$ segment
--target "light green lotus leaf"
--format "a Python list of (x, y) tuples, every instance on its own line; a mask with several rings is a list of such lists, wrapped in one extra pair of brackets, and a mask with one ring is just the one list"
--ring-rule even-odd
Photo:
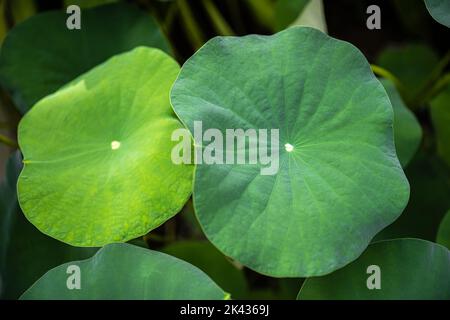
[(159, 48), (168, 52), (168, 45), (155, 23), (149, 15), (130, 5), (123, 3), (118, 3), (82, 10), (81, 30), (70, 30), (65, 26), (68, 15), (65, 11), (46, 12), (34, 16), (18, 25), (8, 33), (0, 53), (0, 80), (3, 85), (13, 92), (14, 99), (23, 114), (28, 111), (36, 102), (112, 56), (132, 49), (138, 46), (146, 46)]
[[(214, 283), (205, 273), (186, 262), (162, 253), (127, 244), (110, 244), (99, 250), (95, 256), (87, 260), (66, 263), (51, 270), (42, 277), (20, 297), (24, 300), (106, 300), (197, 300), (210, 299), (219, 300), (226, 299), (230, 296)], [(79, 275), (79, 283), (75, 277)], [(80, 289), (76, 289), (78, 282)], [(68, 290), (68, 284), (72, 289)]]
[(394, 110), (394, 135), (397, 154), (403, 167), (406, 167), (417, 151), (422, 139), (422, 129), (415, 116), (404, 103), (394, 84), (387, 80), (383, 80), (382, 83), (388, 94)]
[(16, 299), (48, 270), (68, 261), (87, 258), (95, 254), (97, 248), (78, 248), (70, 246), (46, 236), (37, 230), (24, 216), (17, 203), (16, 184), (21, 167), (21, 155), (17, 152), (10, 157), (6, 170), (6, 182), (0, 186), (0, 299)]
[(431, 15), (436, 21), (445, 26), (449, 28), (450, 28), (450, 1), (446, 0), (425, 0), (425, 3), (428, 10)]
[(205, 241), (184, 241), (171, 244), (162, 249), (163, 252), (170, 255), (183, 260), (199, 268), (207, 274), (222, 288), (232, 295), (233, 298), (241, 299), (245, 298), (248, 290), (244, 272), (238, 268), (215, 248), (209, 243)]
[(440, 225), (439, 229), (436, 242), (445, 246), (450, 249), (450, 210), (445, 216)]
[[(202, 121), (203, 132), (212, 128), (218, 129), (226, 139), (226, 129), (279, 129), (279, 143), (260, 135), (260, 146), (268, 143), (268, 152), (274, 155), (272, 164), (250, 164), (247, 157), (251, 153), (261, 155), (256, 146), (247, 142), (244, 149), (247, 164), (236, 164), (236, 156), (229, 164), (198, 164), (195, 174), (194, 193), (194, 208), (206, 235), (224, 254), (261, 273), (279, 277), (297, 277), (327, 274), (351, 262), (363, 252), (375, 234), (391, 223), (400, 215), (408, 200), (409, 186), (396, 155), (393, 139), (393, 110), (385, 90), (373, 74), (364, 56), (352, 45), (332, 38), (313, 28), (293, 27), (273, 36), (217, 37), (209, 42), (185, 63), (171, 93), (171, 100), (176, 113), (195, 136), (194, 121)], [(208, 142), (196, 141), (197, 149), (210, 147)], [(226, 144), (224, 150), (236, 152), (236, 145)], [(273, 172), (261, 174), (271, 165)], [(279, 153), (279, 169), (274, 163)]]
[(444, 159), (450, 167), (450, 87), (449, 87), (436, 97), (431, 103), (431, 116), (436, 135), (437, 145), (439, 155)]
[(192, 184), (192, 166), (173, 164), (170, 153), (174, 145), (171, 141), (171, 133), (182, 126), (171, 109), (169, 101), (169, 90), (179, 71), (179, 67), (173, 59), (158, 49), (139, 47), (130, 52), (116, 56), (80, 77), (54, 94), (43, 99), (28, 112), (19, 124), (18, 137), (25, 165), (18, 182), (19, 203), (28, 219), (41, 231), (57, 239), (76, 246), (100, 246), (113, 242), (123, 242), (145, 234), (163, 223), (179, 211), (190, 196)]
[(297, 298), (304, 300), (418, 300), (450, 300), (450, 252), (444, 247), (427, 241), (414, 239), (397, 239), (399, 240), (383, 241), (372, 244), (358, 260), (328, 276), (316, 278), (311, 278), (306, 280)]

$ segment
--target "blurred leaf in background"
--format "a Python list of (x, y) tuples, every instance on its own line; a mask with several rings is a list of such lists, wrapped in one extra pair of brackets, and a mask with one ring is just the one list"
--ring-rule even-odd
[(396, 46), (392, 46), (388, 47), (382, 51), (377, 60), (378, 65), (388, 70), (397, 77), (404, 86), (406, 90), (401, 93), (406, 93), (406, 102), (410, 102), (414, 100), (419, 91), (426, 82), (427, 79), (431, 74), (439, 61), (439, 58), (432, 48), (424, 44), (406, 44), (408, 45)]
[(97, 6), (106, 4), (121, 1), (119, 0), (64, 0), (64, 6), (67, 7), (71, 5), (76, 5), (83, 9), (95, 7)]
[(36, 13), (36, 6), (34, 0), (20, 0), (12, 1), (0, 0), (0, 44), (1, 44), (7, 32), (10, 27), (23, 21), (31, 16)]
[(202, 270), (207, 274), (222, 288), (227, 292), (230, 293), (233, 298), (242, 299), (246, 297), (248, 288), (242, 268), (240, 269), (235, 265), (210, 243), (206, 241), (184, 241), (171, 244), (162, 249), (163, 252), (188, 262)]
[(438, 153), (446, 162), (450, 167), (450, 87), (448, 87), (446, 91), (443, 92), (438, 96), (431, 102), (431, 115), (433, 124), (435, 131), (437, 143)]
[[(123, 3), (118, 3), (87, 9), (83, 13), (81, 30), (69, 30), (65, 27), (67, 15), (64, 11), (40, 13), (11, 30), (4, 42), (0, 56), (0, 82), (8, 89), (12, 91), (14, 100), (22, 113), (28, 111), (38, 100), (52, 93), (68, 82), (114, 55), (130, 50), (138, 46), (157, 47), (169, 53), (169, 45), (156, 24), (150, 16), (131, 5)], [(46, 33), (45, 37), (41, 36), (44, 29)]]
[(310, 1), (315, 1), (313, 0), (277, 0), (275, 7), (275, 22), (277, 31), (282, 30), (290, 26), (301, 14)]
[(278, 0), (275, 5), (275, 30), (278, 31), (294, 25), (313, 27), (327, 33), (327, 27), (325, 19), (323, 0)]
[(421, 151), (411, 162), (405, 171), (411, 186), (411, 191), (410, 200), (402, 215), (391, 225), (382, 231), (375, 237), (374, 241), (410, 237), (423, 239), (431, 241), (435, 241), (438, 228), (445, 214), (450, 206), (450, 177), (448, 167), (437, 157)]
[(437, 237), (436, 242), (447, 247), (449, 250), (450, 248), (450, 210), (449, 210), (442, 221), (440, 225)]
[(325, 33), (327, 33), (327, 26), (324, 11), (323, 0), (310, 0), (296, 20), (294, 21), (292, 25), (305, 26), (312, 27), (320, 30)]
[[(425, 299), (446, 300), (450, 299), (450, 271), (449, 267), (450, 253), (446, 248), (430, 242), (416, 239), (398, 239), (389, 241), (383, 241), (372, 244), (358, 259), (342, 269), (324, 277), (311, 278), (306, 280), (299, 294), (299, 299), (306, 300), (314, 299), (337, 300), (347, 299), (354, 300), (372, 300)], [(367, 271), (370, 266), (378, 266), (380, 290), (373, 289), (369, 290), (368, 284), (375, 284), (369, 278), (374, 271)]]
[(394, 114), (394, 134), (397, 154), (401, 163), (404, 169), (418, 150), (422, 137), (422, 129), (414, 114), (408, 108), (404, 103), (394, 84), (388, 80), (382, 80), (382, 83), (386, 90), (393, 106)]
[(0, 45), (7, 34), (8, 28), (5, 17), (5, 1), (1, 0), (3, 1), (0, 1)]
[(431, 32), (430, 27), (430, 22), (434, 22), (427, 12), (425, 5), (424, 0), (392, 0), (393, 3), (402, 26), (408, 33), (421, 38), (428, 38)]

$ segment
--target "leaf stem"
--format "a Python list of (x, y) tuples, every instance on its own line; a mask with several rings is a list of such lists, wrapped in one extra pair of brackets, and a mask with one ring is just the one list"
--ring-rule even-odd
[(429, 102), (440, 93), (444, 90), (445, 90), (448, 85), (450, 85), (450, 73), (444, 76), (438, 80), (430, 90), (428, 90), (427, 94), (423, 96), (422, 101), (421, 99), (421, 104), (425, 104)]
[(164, 18), (164, 19), (163, 23), (162, 23), (167, 34), (169, 34), (170, 31), (173, 23), (175, 19), (175, 17), (177, 13), (179, 8), (177, 7), (175, 3), (171, 3), (169, 8)]
[[(439, 78), (442, 74), (445, 69), (450, 62), (450, 49), (436, 66), (428, 78), (424, 83), (413, 100), (416, 104), (418, 106), (424, 105), (430, 101), (436, 94), (436, 90), (438, 85), (443, 86), (438, 82), (441, 82), (446, 76), (440, 79)], [(441, 86), (440, 90), (444, 89)]]
[(4, 17), (7, 28), (10, 29), (14, 26), (15, 23), (14, 20), (12, 6), (12, 0), (3, 0), (5, 1), (4, 12)]
[(372, 64), (371, 67), (372, 70), (375, 75), (385, 78), (391, 81), (397, 88), (402, 97), (405, 97), (405, 94), (406, 90), (403, 84), (397, 77), (387, 70), (379, 66)]
[(18, 143), (4, 135), (0, 134), (0, 142), (8, 146), (17, 149), (18, 147)]
[(195, 19), (191, 9), (188, 4), (186, 0), (178, 0), (177, 3), (179, 7), (182, 20), (186, 28), (187, 35), (190, 39), (194, 47), (194, 49), (198, 49), (205, 43), (204, 36), (198, 24)]
[(274, 18), (274, 6), (270, 0), (246, 0), (247, 5), (251, 9), (261, 25), (273, 31), (276, 29), (274, 23), (273, 24)]
[(202, 2), (205, 8), (208, 13), (211, 20), (216, 31), (219, 35), (228, 36), (235, 35), (235, 33), (217, 8), (215, 4), (210, 0), (202, 0)]

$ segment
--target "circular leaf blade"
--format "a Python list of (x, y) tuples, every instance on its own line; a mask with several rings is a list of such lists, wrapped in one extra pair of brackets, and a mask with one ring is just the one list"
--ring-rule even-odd
[(361, 254), (375, 234), (397, 218), (407, 203), (409, 192), (409, 186), (395, 153), (392, 128), (393, 111), (384, 89), (372, 73), (363, 55), (350, 44), (333, 39), (312, 28), (294, 27), (273, 36), (219, 37), (210, 41), (185, 64), (171, 92), (171, 101), (177, 114), (195, 136), (194, 121), (202, 121), (204, 131), (210, 128), (218, 129), (225, 137), (227, 129), (280, 129), (279, 172), (274, 176), (260, 174), (261, 165), (212, 165), (198, 164), (195, 175), (194, 204), (198, 218), (209, 240), (228, 256), (261, 273), (283, 277), (297, 277), (326, 274), (354, 260)]
[(24, 157), (24, 167), (18, 182), (19, 203), (28, 219), (41, 231), (64, 242), (78, 246), (100, 246), (113, 242), (124, 242), (142, 235), (157, 227), (178, 212), (190, 196), (192, 184), (192, 166), (173, 164), (171, 160), (171, 133), (182, 126), (171, 109), (168, 97), (170, 88), (180, 69), (174, 60), (158, 49), (139, 47), (127, 53), (116, 56), (85, 74), (62, 89), (40, 101), (19, 123), (19, 141)]
[[(42, 277), (22, 295), (21, 300), (54, 300), (153, 300), (183, 300), (212, 299), (219, 300), (228, 298), (228, 294), (224, 292), (205, 274), (195, 267), (183, 261), (165, 254), (126, 244), (110, 244), (99, 250), (97, 254), (89, 260), (69, 262), (51, 270)], [(67, 286), (67, 280), (69, 276), (67, 272), (68, 266), (79, 266), (80, 284), (80, 289), (69, 290)]]

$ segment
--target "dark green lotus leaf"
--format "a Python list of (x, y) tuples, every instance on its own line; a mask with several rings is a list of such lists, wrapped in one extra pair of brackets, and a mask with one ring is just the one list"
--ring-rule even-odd
[[(444, 247), (427, 241), (414, 239), (397, 239), (399, 240), (383, 241), (371, 244), (359, 259), (344, 268), (324, 277), (307, 279), (300, 292), (298, 298), (306, 300), (326, 300), (339, 300), (343, 299), (354, 300), (417, 300), (421, 299), (440, 300), (450, 300), (450, 252)], [(376, 275), (371, 266), (379, 267), (380, 283), (380, 289), (368, 289), (369, 285), (376, 283), (371, 276)]]
[(442, 221), (440, 226), (439, 229), (437, 237), (437, 242), (445, 246), (450, 249), (450, 210), (446, 215)]
[(436, 97), (431, 103), (431, 114), (433, 125), (435, 130), (438, 150), (439, 155), (444, 159), (450, 167), (450, 86), (449, 88)]
[(66, 262), (78, 259), (85, 259), (95, 254), (96, 248), (78, 248), (70, 246), (46, 236), (40, 232), (25, 218), (18, 205), (16, 193), (16, 183), (21, 167), (21, 154), (15, 153), (8, 162), (6, 172), (6, 181), (0, 188), (0, 299), (16, 299), (48, 270)]
[(247, 285), (244, 273), (235, 266), (222, 254), (213, 246), (210, 243), (201, 241), (184, 241), (182, 242), (177, 242), (167, 246), (161, 250), (165, 253), (183, 260), (190, 263), (203, 271), (207, 274), (222, 288), (227, 292), (230, 293), (233, 298), (242, 299), (246, 297), (247, 289)]
[[(87, 260), (66, 263), (49, 271), (22, 295), (21, 299), (27, 300), (46, 299), (81, 300), (182, 300), (212, 299), (217, 300), (228, 299), (229, 295), (219, 287), (202, 271), (186, 262), (162, 253), (127, 244), (111, 244), (104, 247), (93, 257)], [(80, 289), (69, 290), (67, 284), (69, 275), (67, 271), (69, 266), (79, 266)]]
[(445, 26), (450, 28), (450, 1), (446, 0), (425, 0), (425, 3), (427, 8), (431, 15), (436, 21)]
[(78, 246), (100, 246), (113, 242), (124, 242), (145, 234), (163, 223), (181, 210), (191, 193), (193, 166), (175, 165), (170, 158), (174, 144), (171, 140), (172, 131), (183, 127), (170, 107), (169, 91), (179, 71), (179, 67), (173, 59), (158, 49), (139, 47), (129, 52), (114, 57), (80, 77), (54, 94), (42, 99), (25, 116), (19, 124), (19, 144), (24, 155), (24, 167), (18, 182), (19, 203), (28, 219), (41, 231), (64, 242)]
[(394, 84), (387, 80), (383, 80), (382, 83), (388, 94), (394, 110), (394, 134), (397, 154), (403, 167), (406, 167), (418, 149), (422, 138), (422, 129), (415, 116), (404, 103), (400, 95), (397, 91)]
[(406, 89), (407, 98), (413, 98), (426, 81), (429, 76), (439, 61), (439, 58), (435, 52), (429, 47), (423, 44), (410, 44), (402, 47), (389, 47), (381, 52), (380, 56), (378, 57), (377, 62), (380, 66), (390, 71), (402, 82)]
[[(226, 255), (261, 273), (281, 277), (297, 277), (327, 274), (349, 263), (362, 253), (376, 233), (391, 223), (402, 213), (409, 196), (409, 186), (396, 155), (393, 139), (393, 110), (384, 88), (374, 76), (364, 56), (352, 45), (332, 38), (313, 28), (293, 27), (273, 36), (217, 37), (209, 42), (185, 63), (171, 93), (171, 100), (176, 113), (194, 134), (194, 121), (202, 121), (203, 131), (214, 127), (226, 136), (226, 129), (279, 129), (279, 148), (265, 139), (270, 152), (279, 152), (279, 169), (275, 175), (261, 175), (262, 164), (199, 164), (195, 172), (194, 205), (197, 216), (209, 240)], [(246, 155), (257, 150), (247, 142), (245, 149)], [(197, 149), (203, 148), (199, 140)]]
[(159, 48), (168, 51), (168, 45), (155, 23), (149, 15), (130, 5), (119, 3), (83, 10), (82, 15), (82, 30), (69, 30), (66, 26), (66, 20), (68, 16), (64, 11), (56, 12), (47, 12), (34, 16), (20, 24), (10, 31), (4, 42), (0, 55), (0, 82), (13, 92), (16, 104), (20, 107), (20, 111), (24, 113), (39, 100), (112, 56), (132, 49), (138, 46), (147, 46)]
[(394, 223), (383, 230), (375, 237), (374, 241), (402, 238), (418, 238), (431, 241), (435, 241), (437, 232), (440, 224), (446, 212), (450, 206), (450, 173), (448, 167), (437, 157), (420, 152), (413, 160), (406, 169), (406, 174), (411, 185), (411, 195), (410, 200), (404, 212)]

